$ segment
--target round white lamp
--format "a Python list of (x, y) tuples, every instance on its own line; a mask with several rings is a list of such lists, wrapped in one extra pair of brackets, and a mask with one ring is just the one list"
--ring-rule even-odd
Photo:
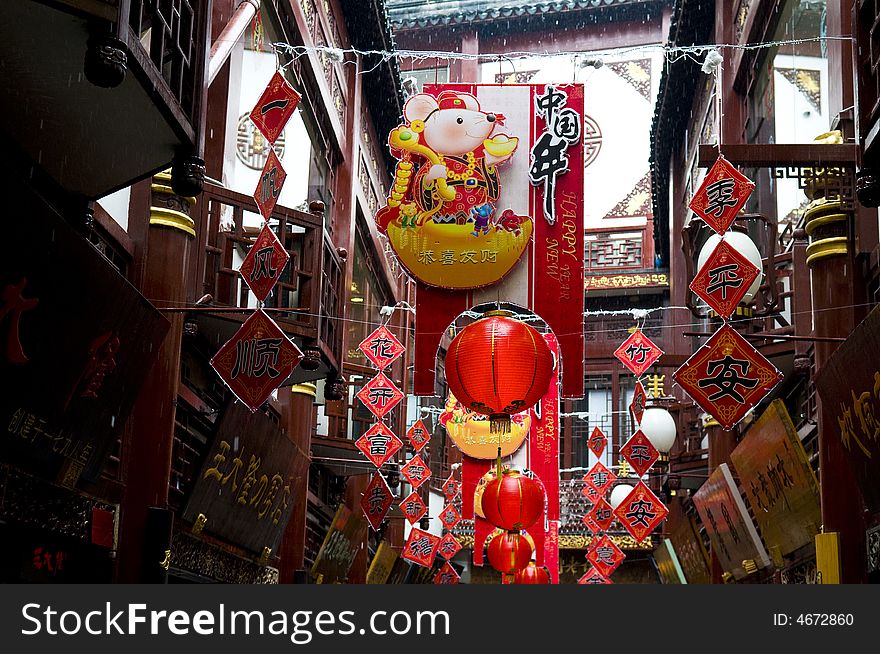
[[(741, 302), (746, 305), (753, 299), (759, 288), (763, 278), (762, 258), (756, 245), (747, 235), (740, 232), (726, 232), (723, 239), (740, 254), (758, 268), (761, 272), (748, 289)], [(722, 238), (714, 232), (706, 241), (699, 253), (697, 261), (697, 272), (701, 269)]]
[(661, 455), (667, 455), (674, 444), (677, 430), (674, 418), (664, 407), (648, 407), (643, 414), (640, 429)]
[(617, 484), (612, 490), (609, 499), (609, 503), (613, 509), (617, 509), (619, 506), (634, 489), (634, 487), (628, 484)]

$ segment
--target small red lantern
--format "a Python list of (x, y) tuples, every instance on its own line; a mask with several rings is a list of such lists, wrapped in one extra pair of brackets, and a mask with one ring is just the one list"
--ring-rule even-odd
[(464, 406), (489, 417), (491, 433), (507, 433), (510, 429), (510, 416), (535, 405), (546, 392), (551, 381), (554, 364), (552, 353), (540, 333), (532, 327), (510, 317), (510, 311), (494, 311), (485, 313), (484, 317), (461, 330), (448, 347), (445, 363), (446, 378), (451, 391)]
[(510, 531), (516, 531), (530, 528), (544, 513), (544, 490), (539, 482), (516, 471), (507, 469), (502, 471), (500, 478), (496, 478), (488, 483), (482, 493), (480, 505), (486, 519), (495, 526)]
[(522, 533), (516, 532), (507, 532), (495, 536), (490, 542), (488, 548), (488, 559), (493, 568), (504, 574), (512, 575), (528, 565), (532, 555), (533, 547)]
[(526, 567), (515, 573), (513, 584), (551, 584), (549, 572), (545, 566), (538, 567), (534, 562), (530, 562)]

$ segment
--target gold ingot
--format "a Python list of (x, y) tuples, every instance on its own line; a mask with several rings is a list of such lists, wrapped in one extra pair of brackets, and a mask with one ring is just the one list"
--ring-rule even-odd
[(391, 198), (397, 200), (402, 200), (403, 198), (403, 194), (399, 192), (393, 191), (391, 193)]
[(519, 138), (515, 137), (511, 137), (501, 134), (489, 139), (485, 139), (483, 143), (485, 150), (490, 154), (497, 157), (503, 157), (512, 153), (517, 147)]

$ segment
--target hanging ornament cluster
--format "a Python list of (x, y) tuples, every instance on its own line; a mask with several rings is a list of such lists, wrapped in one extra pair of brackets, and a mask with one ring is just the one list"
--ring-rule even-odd
[(551, 381), (554, 365), (553, 355), (540, 333), (532, 327), (511, 317), (509, 312), (488, 312), (480, 319), (461, 330), (455, 337), (447, 350), (445, 368), (448, 386), (458, 401), (471, 410), (489, 416), (491, 433), (509, 433), (511, 428), (511, 415), (525, 410), (537, 403), (546, 392)]
[[(383, 371), (401, 356), (405, 349), (393, 333), (383, 323), (358, 345), (359, 349), (378, 370), (377, 374), (355, 395), (378, 420), (355, 442), (355, 446), (378, 468), (361, 499), (361, 506), (372, 528), (377, 531), (385, 519), (393, 502), (393, 495), (383, 475), (378, 469), (385, 465), (404, 444), (382, 420), (403, 398), (403, 394)], [(418, 522), (427, 512), (427, 507), (417, 492), (413, 492), (401, 501), (400, 506), (404, 516), (411, 524)], [(418, 456), (401, 471), (416, 490), (431, 474), (427, 467)]]
[(442, 486), (442, 490), (446, 503), (439, 515), (440, 522), (446, 532), (440, 541), (437, 553), (447, 561), (443, 568), (453, 571), (455, 581), (446, 580), (448, 575), (439, 579), (435, 578), (435, 583), (458, 583), (458, 574), (450, 564), (450, 560), (463, 548), (452, 532), (461, 520), (461, 514), (457, 505), (460, 501), (460, 494), (461, 482), (454, 478), (452, 471)]
[(290, 257), (273, 230), (269, 227), (269, 220), (286, 176), (274, 150), (274, 144), (299, 102), (300, 96), (277, 71), (251, 113), (250, 118), (269, 143), (270, 151), (254, 196), (257, 205), (264, 219), (262, 228), (239, 268), (240, 274), (257, 299), (258, 307), (231, 338), (218, 351), (209, 363), (238, 399), (254, 413), (289, 376), (303, 358), (302, 352), (263, 310), (263, 303), (280, 278)]
[(760, 255), (754, 245), (745, 235), (729, 231), (738, 213), (754, 189), (754, 184), (727, 162), (723, 157), (719, 157), (689, 203), (690, 208), (716, 232), (711, 238), (715, 245), (708, 256), (701, 252), (699, 269), (689, 288), (722, 319), (722, 324), (712, 337), (673, 374), (673, 378), (703, 410), (715, 418), (725, 430), (730, 430), (782, 380), (782, 374), (728, 322), (738, 305), (753, 296), (760, 281)]

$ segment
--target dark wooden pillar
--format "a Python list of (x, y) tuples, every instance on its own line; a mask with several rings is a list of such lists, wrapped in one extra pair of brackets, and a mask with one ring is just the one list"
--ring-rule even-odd
[[(370, 473), (348, 476), (345, 493), (345, 505), (355, 514), (363, 514), (360, 504), (361, 497), (367, 486), (371, 477)], [(354, 558), (348, 575), (347, 584), (365, 584), (368, 567), (368, 553), (367, 540), (369, 536), (369, 525), (363, 532), (363, 539), (360, 544), (360, 548)]]
[[(296, 583), (298, 578), (297, 571), (304, 571), (304, 562), (306, 527), (308, 507), (308, 475), (298, 479), (292, 490), (293, 508), (281, 542), (279, 583)], [(284, 388), (278, 393), (285, 395), (286, 423), (286, 433), (291, 442), (308, 455), (310, 449), (312, 429), (314, 425), (314, 401), (316, 392), (314, 384), (306, 383), (292, 386), (288, 394)]]
[[(159, 350), (155, 364), (147, 374), (141, 391), (131, 413), (127, 441), (123, 445), (122, 462), (126, 489), (121, 511), (119, 563), (119, 581), (134, 582), (154, 579), (163, 557), (145, 547), (145, 539), (155, 540), (155, 534), (146, 534), (150, 507), (167, 508), (169, 482), (175, 425), (175, 412), (179, 381), (181, 341), (184, 317), (182, 313), (168, 314), (171, 327)], [(187, 264), (190, 254), (190, 245), (195, 235), (194, 223), (188, 214), (195, 200), (176, 196), (170, 189), (170, 175), (162, 173), (153, 178), (147, 228), (140, 231), (146, 242), (137, 244), (144, 257), (139, 261), (141, 292), (157, 306), (183, 306), (186, 301)]]

